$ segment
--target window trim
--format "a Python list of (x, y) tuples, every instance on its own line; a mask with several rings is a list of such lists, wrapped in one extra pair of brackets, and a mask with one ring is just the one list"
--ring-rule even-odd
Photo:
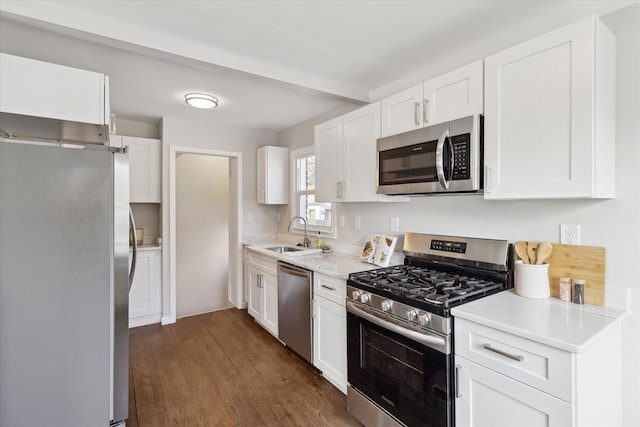
[[(306, 194), (315, 194), (315, 191), (298, 191), (297, 187), (298, 179), (298, 174), (297, 161), (299, 158), (306, 157), (313, 154), (315, 156), (314, 145), (290, 151), (290, 213), (290, 221), (296, 216), (299, 211), (299, 196)], [(328, 238), (333, 239), (337, 238), (336, 211), (335, 203), (331, 203), (331, 208), (332, 212), (331, 219), (331, 227), (326, 227), (311, 225), (307, 224), (307, 234), (310, 239), (314, 237), (319, 230), (323, 238)], [(291, 225), (291, 231), (297, 234), (304, 234), (304, 224), (298, 219)]]

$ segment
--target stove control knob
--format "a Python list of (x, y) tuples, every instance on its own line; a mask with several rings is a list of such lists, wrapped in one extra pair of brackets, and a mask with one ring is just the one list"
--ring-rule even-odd
[(364, 304), (365, 304), (369, 303), (370, 299), (370, 296), (367, 294), (366, 293), (362, 293), (360, 296), (360, 302)]
[(381, 308), (383, 312), (386, 312), (390, 310), (391, 308), (391, 303), (389, 300), (385, 300), (381, 302)]
[(428, 314), (424, 313), (423, 313), (419, 315), (419, 321), (420, 325), (425, 326), (429, 324), (430, 322), (430, 318)]
[(352, 295), (352, 299), (356, 301), (358, 301), (360, 298), (361, 292), (359, 291), (353, 291)]
[(406, 312), (407, 319), (412, 322), (416, 320), (417, 316), (417, 312), (415, 310), (411, 309)]

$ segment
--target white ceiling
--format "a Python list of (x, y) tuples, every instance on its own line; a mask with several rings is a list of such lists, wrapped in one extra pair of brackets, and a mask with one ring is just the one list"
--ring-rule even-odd
[[(112, 109), (119, 117), (153, 123), (163, 116), (274, 131), (282, 130), (339, 106), (344, 102), (370, 102), (590, 14), (602, 15), (637, 2), (633, 1), (242, 1), (25, 1), (1, 0), (0, 5), (0, 51), (56, 63), (103, 72), (110, 76)], [(194, 110), (183, 102), (184, 93), (202, 91), (220, 97), (220, 107), (214, 110)]]

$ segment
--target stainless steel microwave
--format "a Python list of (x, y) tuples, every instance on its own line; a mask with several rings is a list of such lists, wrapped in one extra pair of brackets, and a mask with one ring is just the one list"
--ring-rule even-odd
[(456, 120), (400, 134), (378, 139), (377, 144), (377, 194), (419, 194), (477, 192), (483, 189), (482, 172), (483, 152), (483, 116), (475, 115)]

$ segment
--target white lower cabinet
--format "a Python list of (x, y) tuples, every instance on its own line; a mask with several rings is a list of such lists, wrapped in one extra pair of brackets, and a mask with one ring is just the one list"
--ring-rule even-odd
[(346, 294), (346, 281), (314, 273), (313, 338), (314, 355), (313, 363), (322, 373), (325, 378), (346, 395), (347, 381), (347, 341), (345, 300)]
[(461, 318), (455, 317), (455, 413), (457, 426), (488, 426), (492, 427), (524, 425), (531, 427), (600, 426), (619, 426), (621, 407), (619, 363), (620, 357), (620, 332), (612, 332), (601, 337), (592, 345), (581, 353), (575, 353), (512, 334)]
[(129, 327), (136, 327), (160, 322), (162, 314), (161, 273), (161, 257), (162, 251), (159, 247), (152, 249), (138, 250), (137, 255), (137, 260), (134, 278), (129, 294)]
[(276, 261), (249, 251), (248, 256), (248, 267), (247, 271), (248, 279), (248, 292), (247, 294), (248, 312), (251, 316), (274, 336), (278, 337), (278, 297), (277, 274), (277, 263)]
[(520, 425), (535, 426), (549, 426), (564, 427), (572, 425), (572, 405), (566, 402), (484, 367), (460, 357), (456, 357), (457, 382), (456, 403), (456, 425), (461, 426), (511, 427)]

